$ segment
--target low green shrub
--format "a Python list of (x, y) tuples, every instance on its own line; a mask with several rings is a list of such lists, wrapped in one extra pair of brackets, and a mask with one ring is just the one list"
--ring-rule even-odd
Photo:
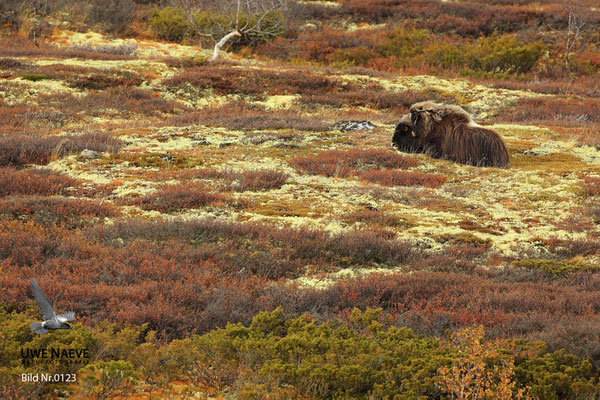
[(31, 73), (27, 74), (24, 74), (20, 76), (21, 79), (30, 81), (35, 82), (37, 82), (43, 80), (51, 79), (51, 77), (45, 74), (37, 73)]
[(466, 63), (466, 67), (473, 71), (480, 71), (492, 73), (522, 74), (530, 71), (544, 52), (544, 48), (542, 44), (538, 42), (530, 44), (521, 43), (512, 35), (493, 35), (489, 37), (481, 37), (478, 41), (476, 46), (469, 46), (465, 48)]
[(600, 271), (600, 266), (576, 261), (561, 261), (545, 259), (528, 259), (526, 260), (518, 260), (513, 263), (515, 266), (530, 269), (540, 269), (553, 276), (563, 276), (572, 272), (585, 271)]
[(154, 31), (159, 38), (170, 41), (180, 41), (190, 34), (190, 25), (183, 10), (179, 8), (171, 7), (167, 7), (162, 9), (154, 9), (150, 17), (149, 24), (150, 28)]
[(372, 59), (379, 56), (378, 54), (372, 50), (364, 46), (359, 46), (346, 49), (338, 49), (332, 59), (333, 63), (342, 66), (365, 66)]
[[(231, 370), (237, 368), (245, 386), (262, 383), (271, 388), (294, 388), (300, 395), (310, 398), (353, 398), (357, 399), (380, 398), (408, 399), (425, 398), (448, 398), (452, 395), (445, 386), (440, 384), (441, 368), (452, 371), (467, 360), (470, 366), (474, 360), (485, 370), (482, 374), (489, 382), (470, 381), (470, 385), (503, 385), (513, 391), (514, 398), (527, 391), (542, 399), (579, 398), (591, 396), (600, 389), (596, 372), (590, 362), (561, 351), (546, 353), (544, 343), (520, 341), (491, 341), (484, 339), (482, 328), (460, 331), (467, 336), (465, 343), (418, 337), (410, 329), (393, 326), (380, 310), (368, 309), (364, 312), (354, 309), (346, 322), (328, 321), (320, 324), (307, 315), (295, 318), (286, 318), (280, 308), (258, 314), (249, 327), (235, 324), (186, 340), (204, 368), (215, 370), (226, 364)], [(492, 350), (477, 354), (469, 343)], [(469, 336), (471, 331), (480, 332), (480, 336)]]
[(423, 29), (405, 28), (400, 28), (387, 34), (385, 42), (377, 47), (377, 50), (385, 56), (389, 57), (393, 56), (399, 58), (399, 59), (410, 58), (423, 53), (424, 46), (429, 37), (428, 31)]
[[(504, 389), (502, 398), (518, 398), (522, 393), (540, 399), (595, 398), (600, 388), (598, 372), (589, 360), (579, 358), (562, 350), (549, 353), (544, 343), (521, 340), (488, 340), (481, 326), (460, 330), (447, 339), (421, 338), (407, 328), (396, 326), (393, 319), (379, 309), (353, 310), (343, 320), (335, 319), (319, 322), (307, 314), (297, 317), (286, 316), (280, 307), (270, 312), (260, 312), (249, 325), (229, 324), (224, 328), (166, 343), (156, 339), (156, 334), (145, 325), (124, 326), (103, 322), (91, 329), (75, 323), (72, 330), (43, 335), (33, 334), (27, 325), (41, 316), (33, 304), (23, 312), (8, 312), (6, 306), (0, 306), (0, 391), (3, 396), (30, 397), (34, 392), (43, 397), (58, 390), (72, 391), (103, 398), (140, 391), (150, 393), (159, 386), (166, 394), (173, 389), (172, 382), (177, 381), (193, 388), (221, 390), (231, 387), (240, 398), (349, 398), (358, 399), (381, 398), (407, 399), (426, 398), (452, 398), (458, 383), (467, 391), (479, 387)], [(88, 349), (88, 357), (72, 363), (22, 361), (21, 348), (39, 349), (62, 348)], [(23, 373), (77, 374), (77, 388), (63, 383), (25, 384), (13, 378)]]

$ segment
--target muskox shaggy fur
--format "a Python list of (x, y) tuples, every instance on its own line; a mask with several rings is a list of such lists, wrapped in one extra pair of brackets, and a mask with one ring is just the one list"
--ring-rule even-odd
[[(503, 140), (496, 132), (476, 124), (465, 110), (457, 106), (437, 103), (427, 101), (414, 104), (410, 109), (410, 116), (411, 136), (415, 138), (417, 149), (435, 158), (442, 158), (457, 162), (475, 166), (490, 166), (504, 168), (508, 167), (509, 161), (509, 155)], [(407, 123), (404, 117), (402, 123)]]

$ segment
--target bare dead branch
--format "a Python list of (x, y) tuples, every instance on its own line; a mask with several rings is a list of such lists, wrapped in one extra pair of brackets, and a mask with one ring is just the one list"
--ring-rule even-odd
[[(247, 41), (249, 36), (263, 40), (281, 33), (284, 27), (282, 21), (278, 20), (276, 13), (284, 7), (286, 0), (224, 0), (217, 2), (206, 0), (171, 0), (172, 5), (183, 10), (193, 30), (198, 36), (210, 38), (215, 42), (212, 61), (217, 60), (220, 49), (224, 46), (234, 37), (244, 37)], [(201, 12), (209, 12), (210, 23), (200, 27), (195, 16)], [(271, 18), (270, 23), (266, 23), (267, 18)]]

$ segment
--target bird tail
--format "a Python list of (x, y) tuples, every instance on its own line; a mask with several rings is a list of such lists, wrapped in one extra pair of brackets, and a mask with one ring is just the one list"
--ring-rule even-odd
[(48, 330), (44, 328), (43, 324), (39, 322), (33, 322), (31, 323), (30, 324), (30, 328), (33, 332), (41, 335), (43, 334), (47, 334)]

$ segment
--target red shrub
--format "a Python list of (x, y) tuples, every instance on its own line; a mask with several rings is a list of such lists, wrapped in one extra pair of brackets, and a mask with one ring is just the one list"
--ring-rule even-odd
[(32, 133), (27, 134), (13, 134), (0, 136), (0, 166), (15, 165), (17, 166), (29, 163), (41, 164), (45, 164), (49, 161), (52, 154), (60, 142), (59, 138), (55, 136), (42, 136)]
[(262, 95), (267, 94), (275, 95), (284, 94), (307, 94), (331, 91), (335, 89), (341, 90), (346, 88), (324, 76), (315, 74), (305, 71), (301, 73), (283, 71), (277, 72), (273, 71), (236, 68), (220, 66), (206, 66), (189, 69), (163, 82), (166, 86), (181, 86), (187, 84), (191, 85), (196, 89), (207, 89), (222, 94)]
[(586, 192), (589, 196), (599, 196), (600, 194), (600, 178), (588, 177), (584, 177), (583, 187)]
[(0, 199), (0, 216), (9, 216), (12, 218), (22, 220), (32, 220), (39, 224), (47, 224), (64, 225), (70, 228), (80, 227), (97, 221), (106, 217), (114, 217), (120, 215), (117, 210), (111, 203), (100, 203), (85, 199), (78, 199), (51, 197), (43, 197), (33, 196), (29, 197), (21, 196), (11, 196), (6, 198)]
[(360, 179), (368, 182), (372, 182), (387, 186), (423, 186), (431, 188), (439, 188), (447, 179), (445, 176), (437, 174), (429, 174), (416, 171), (375, 170), (371, 170), (360, 175)]
[(0, 135), (0, 166), (13, 165), (17, 166), (30, 163), (37, 164), (45, 164), (49, 162), (52, 157), (59, 157), (67, 154), (79, 152), (86, 149), (102, 152), (117, 152), (123, 143), (118, 139), (106, 134), (98, 132), (92, 132), (79, 135), (41, 135), (34, 133), (24, 133), (4, 135)]
[(578, 256), (591, 256), (600, 254), (600, 241), (592, 239), (580, 239), (576, 240), (551, 238), (547, 242), (550, 251), (564, 259), (565, 258), (572, 258)]
[(343, 178), (354, 175), (372, 168), (409, 168), (414, 166), (418, 163), (415, 158), (401, 155), (396, 152), (383, 150), (370, 149), (368, 150), (357, 150), (339, 151), (335, 150), (323, 152), (311, 157), (299, 157), (292, 159), (291, 164), (297, 169), (299, 173), (304, 173)]
[(243, 171), (219, 170), (212, 168), (203, 168), (199, 169), (191, 169), (178, 171), (175, 173), (160, 173), (158, 178), (164, 180), (177, 179), (181, 180), (202, 179), (215, 181), (217, 187), (221, 190), (233, 190), (238, 192), (277, 189), (285, 184), (289, 176), (283, 172), (272, 169), (260, 169)]
[(234, 252), (234, 244), (242, 242), (253, 243), (249, 251), (262, 250), (274, 252), (288, 260), (301, 260), (301, 264), (327, 264), (343, 260), (345, 264), (358, 265), (365, 264), (377, 259), (377, 262), (393, 265), (410, 259), (416, 251), (407, 243), (384, 238), (374, 232), (362, 231), (349, 231), (333, 235), (324, 231), (303, 229), (277, 228), (264, 224), (222, 222), (211, 219), (192, 221), (160, 221), (148, 223), (132, 220), (116, 223), (109, 227), (99, 227), (89, 232), (93, 237), (129, 239), (139, 237), (150, 240), (166, 240), (170, 238), (186, 241), (218, 242), (222, 244), (230, 251)]
[[(180, 220), (158, 221), (116, 221), (114, 225), (89, 227), (85, 232), (87, 237), (75, 231), (5, 219), (0, 221), (0, 264), (3, 268), (0, 277), (0, 302), (9, 302), (19, 307), (31, 299), (28, 277), (35, 276), (60, 309), (73, 309), (83, 321), (97, 322), (106, 319), (119, 322), (150, 323), (152, 328), (171, 338), (182, 336), (195, 330), (203, 332), (230, 322), (246, 322), (260, 310), (286, 304), (291, 310), (304, 302), (294, 290), (290, 292), (287, 285), (265, 280), (299, 276), (306, 265), (319, 265), (327, 269), (332, 265), (396, 265), (410, 261), (416, 253), (410, 244), (382, 238), (371, 232), (350, 232), (332, 235), (327, 232), (273, 227), (268, 225), (231, 223), (208, 219), (188, 221)], [(152, 304), (152, 307), (123, 307), (123, 304)], [(168, 310), (168, 314), (151, 309)]]
[(142, 114), (150, 116), (160, 116), (166, 113), (171, 114), (187, 108), (177, 102), (165, 99), (150, 90), (146, 90), (133, 87), (117, 86), (119, 87), (111, 87), (104, 91), (92, 92), (83, 97), (75, 96), (69, 93), (51, 94), (40, 96), (39, 102), (44, 104), (53, 105), (58, 108), (65, 109), (76, 112), (83, 112), (89, 115), (97, 117), (107, 115), (131, 116), (127, 114)]
[[(382, 0), (348, 0), (343, 2), (344, 10), (351, 15), (364, 21), (382, 22), (392, 17), (397, 17), (404, 16), (405, 13), (412, 9), (410, 2), (401, 0), (390, 1)], [(410, 17), (417, 17), (411, 14)]]
[(225, 198), (221, 194), (209, 192), (205, 186), (199, 184), (187, 183), (179, 185), (170, 185), (164, 186), (154, 193), (148, 194), (136, 199), (129, 201), (130, 204), (136, 205), (145, 210), (154, 210), (166, 213), (178, 211), (191, 208), (198, 208), (210, 205), (218, 205), (224, 202)]
[(543, 123), (561, 126), (570, 126), (579, 127), (583, 125), (595, 124), (594, 126), (600, 124), (600, 100), (596, 99), (584, 99), (548, 97), (540, 97), (536, 98), (522, 98), (518, 100), (513, 108), (508, 112), (501, 113), (497, 120), (513, 122)]
[(31, 106), (13, 105), (9, 106), (0, 100), (0, 126), (6, 135), (8, 129), (13, 128), (25, 128), (30, 127), (41, 128), (46, 130), (63, 126), (66, 121), (72, 117), (66, 113), (58, 109), (49, 107), (41, 107)]
[[(443, 335), (445, 330), (468, 326), (474, 323), (483, 324), (491, 337), (520, 337), (547, 340), (551, 349), (565, 348), (581, 356), (592, 357), (596, 365), (600, 364), (600, 358), (595, 350), (600, 343), (598, 339), (600, 333), (599, 296), (600, 274), (582, 273), (568, 282), (550, 284), (530, 272), (533, 282), (521, 282), (518, 275), (504, 276), (495, 270), (489, 270), (489, 278), (468, 274), (421, 272), (390, 274), (374, 274), (362, 278), (343, 281), (325, 290), (316, 290), (307, 294), (301, 309), (311, 309), (315, 312), (322, 313), (355, 308), (380, 307), (398, 317), (398, 323), (409, 327), (420, 333), (430, 335)], [(573, 341), (566, 332), (571, 332), (577, 340)]]
[(247, 131), (273, 129), (292, 129), (302, 131), (326, 131), (330, 128), (330, 124), (325, 123), (321, 118), (299, 115), (296, 111), (286, 110), (266, 111), (259, 107), (251, 106), (244, 102), (234, 102), (218, 107), (212, 107), (190, 112), (175, 116), (166, 122), (167, 124), (181, 126), (198, 125), (196, 124), (221, 126), (230, 129)]
[(20, 170), (5, 167), (0, 169), (0, 197), (8, 196), (12, 194), (31, 195), (35, 194), (44, 195), (67, 194), (68, 188), (80, 185), (77, 180), (53, 171), (45, 169), (38, 169)]
[(250, 170), (237, 173), (228, 173), (226, 179), (231, 179), (230, 187), (234, 190), (239, 192), (248, 191), (253, 191), (277, 189), (284, 185), (287, 181), (288, 175), (276, 170)]
[(480, 26), (478, 26), (478, 20), (470, 18), (464, 18), (451, 15), (442, 15), (438, 18), (428, 19), (424, 26), (434, 32), (441, 33), (455, 33), (461, 36), (476, 36), (480, 34)]
[(104, 73), (95, 73), (84, 76), (76, 77), (70, 77), (69, 82), (69, 86), (80, 89), (104, 90), (110, 87), (125, 86), (123, 87), (138, 86), (142, 83), (142, 78), (128, 71), (125, 71), (117, 76), (111, 76)]

